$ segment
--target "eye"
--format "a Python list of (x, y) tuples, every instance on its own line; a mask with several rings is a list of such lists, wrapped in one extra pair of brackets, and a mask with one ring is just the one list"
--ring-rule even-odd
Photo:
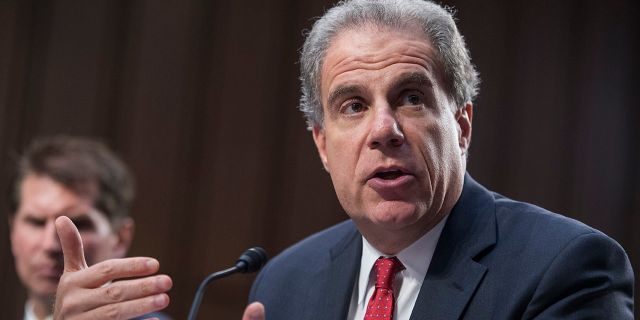
[(347, 114), (355, 114), (360, 113), (366, 110), (367, 107), (361, 102), (356, 100), (351, 100), (347, 102), (341, 107), (341, 112)]
[(45, 226), (47, 220), (34, 217), (28, 216), (30, 217), (27, 217), (23, 220), (29, 225), (35, 227), (41, 227)]
[(408, 105), (417, 106), (422, 105), (424, 104), (424, 100), (423, 96), (419, 93), (410, 93), (403, 96), (402, 103), (402, 105)]
[(72, 219), (73, 222), (78, 230), (82, 232), (83, 231), (91, 231), (95, 229), (94, 227), (94, 223), (88, 218), (84, 217), (79, 217), (81, 218)]

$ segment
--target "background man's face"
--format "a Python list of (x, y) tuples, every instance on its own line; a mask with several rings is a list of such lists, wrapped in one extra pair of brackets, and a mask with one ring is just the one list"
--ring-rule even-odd
[(434, 49), (418, 29), (400, 32), (371, 27), (362, 27), (341, 32), (331, 43), (323, 64), (321, 83), (321, 98), (324, 110), (324, 128), (314, 128), (314, 139), (325, 167), (330, 173), (339, 201), (366, 237), (380, 235), (380, 231), (423, 233), (438, 222), (454, 205), (461, 190), (465, 169), (464, 153), (468, 146), (471, 129), (471, 104), (458, 112), (445, 92), (438, 73)]
[(30, 174), (22, 181), (20, 191), (20, 204), (11, 223), (11, 244), (17, 273), (30, 294), (39, 297), (50, 297), (55, 294), (58, 282), (63, 270), (63, 257), (59, 241), (55, 229), (54, 222), (57, 217), (64, 215), (72, 219), (80, 231), (84, 246), (86, 259), (89, 265), (108, 258), (119, 257), (124, 255), (126, 248), (121, 245), (117, 235), (113, 231), (109, 221), (106, 216), (94, 208), (91, 199), (78, 195), (50, 178), (45, 176), (39, 176)]

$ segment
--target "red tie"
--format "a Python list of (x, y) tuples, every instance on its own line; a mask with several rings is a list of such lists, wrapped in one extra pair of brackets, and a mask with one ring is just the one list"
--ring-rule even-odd
[(404, 267), (400, 261), (395, 257), (386, 258), (380, 257), (375, 263), (374, 267), (376, 271), (377, 278), (376, 279), (375, 290), (368, 303), (365, 315), (364, 320), (376, 320), (387, 319), (392, 320), (395, 301), (393, 293), (393, 283), (396, 273), (404, 269)]

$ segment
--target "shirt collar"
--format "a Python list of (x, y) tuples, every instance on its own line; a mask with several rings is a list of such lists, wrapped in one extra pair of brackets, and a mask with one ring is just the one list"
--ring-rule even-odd
[[(405, 270), (401, 271), (402, 278), (414, 278), (421, 284), (425, 277), (442, 230), (448, 218), (448, 214), (435, 226), (428, 232), (412, 244), (399, 252), (396, 256), (404, 266)], [(369, 286), (371, 273), (376, 260), (381, 256), (387, 256), (375, 248), (362, 236), (363, 245), (358, 285), (358, 304), (363, 304), (366, 297), (366, 292)]]
[[(34, 306), (29, 300), (25, 303), (24, 320), (38, 320), (38, 319), (35, 314), (34, 310)], [(45, 320), (52, 320), (53, 316), (52, 315), (48, 315), (48, 316), (43, 319)]]

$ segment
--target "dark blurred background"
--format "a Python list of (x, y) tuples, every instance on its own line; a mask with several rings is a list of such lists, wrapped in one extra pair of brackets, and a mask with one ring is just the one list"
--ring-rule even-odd
[[(134, 169), (139, 187), (134, 213), (138, 231), (131, 254), (158, 257), (163, 272), (173, 276), (172, 304), (166, 311), (177, 319), (185, 318), (198, 282), (208, 273), (229, 266), (246, 247), (262, 244), (272, 256), (305, 236), (346, 218), (338, 205), (327, 174), (322, 169), (300, 113), (296, 110), (298, 95), (297, 52), (303, 41), (302, 30), (335, 1), (213, 1), (207, 0), (141, 1), (119, 0), (68, 1), (0, 0), (0, 163), (3, 186), (13, 158), (35, 136), (63, 133), (96, 137), (113, 147)], [(639, 13), (635, 0), (603, 1), (458, 0), (444, 2), (456, 8), (459, 25), (483, 80), (474, 115), (474, 127), (469, 172), (486, 186), (513, 198), (528, 201), (580, 220), (607, 233), (621, 243), (630, 255), (636, 271), (640, 269), (640, 126), (638, 86)], [(200, 319), (240, 319), (253, 276), (238, 276), (215, 283), (206, 293)], [(0, 308), (3, 319), (15, 319), (24, 307), (24, 294), (15, 275), (8, 240), (8, 228), (4, 217), (0, 227)], [(3, 193), (0, 203), (6, 209), (6, 198)]]

